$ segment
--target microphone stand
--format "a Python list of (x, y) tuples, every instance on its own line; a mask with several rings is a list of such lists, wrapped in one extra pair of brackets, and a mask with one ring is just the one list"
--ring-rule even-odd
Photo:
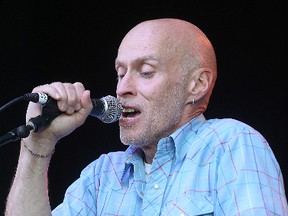
[(30, 132), (33, 128), (29, 125), (22, 125), (8, 132), (0, 137), (0, 147), (10, 142), (19, 140), (21, 138), (25, 138), (29, 136)]
[(49, 99), (47, 103), (42, 106), (42, 114), (29, 120), (28, 125), (23, 125), (16, 128), (8, 132), (2, 136), (0, 138), (0, 147), (5, 144), (10, 142), (19, 140), (21, 138), (25, 138), (29, 136), (31, 129), (35, 132), (37, 132), (47, 127), (60, 113), (57, 106), (57, 101), (52, 99)]

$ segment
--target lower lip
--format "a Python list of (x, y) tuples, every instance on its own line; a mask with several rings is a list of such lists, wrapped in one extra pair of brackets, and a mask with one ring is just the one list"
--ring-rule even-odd
[(121, 116), (119, 120), (119, 126), (123, 126), (126, 127), (131, 126), (137, 123), (138, 120), (139, 122), (140, 114), (139, 114), (133, 117), (123, 117)]

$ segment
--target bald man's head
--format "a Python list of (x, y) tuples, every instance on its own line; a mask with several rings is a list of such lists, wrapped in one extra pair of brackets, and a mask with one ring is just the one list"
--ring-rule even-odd
[[(174, 76), (182, 76), (184, 80), (187, 80), (190, 75), (204, 70), (209, 72), (209, 79), (207, 91), (194, 99), (198, 101), (199, 108), (204, 112), (206, 109), (213, 90), (217, 75), (217, 69), (216, 58), (213, 46), (205, 34), (196, 26), (189, 22), (183, 20), (171, 18), (163, 18), (161, 19), (157, 19), (145, 21), (140, 23), (130, 30), (123, 39), (118, 50), (118, 55), (125, 52), (126, 56), (134, 57), (142, 55), (146, 52), (150, 55), (155, 53), (155, 57), (163, 64), (169, 65), (169, 69), (173, 68), (175, 72)], [(188, 87), (187, 83), (183, 82)]]

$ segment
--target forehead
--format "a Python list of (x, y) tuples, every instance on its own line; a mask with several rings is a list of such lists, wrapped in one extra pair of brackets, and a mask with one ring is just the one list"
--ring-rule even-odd
[(122, 61), (125, 59), (140, 59), (145, 58), (145, 56), (153, 57), (157, 59), (163, 58), (167, 52), (169, 45), (169, 36), (162, 30), (157, 29), (155, 26), (145, 26), (137, 27), (131, 30), (123, 39), (119, 47), (118, 52), (117, 61)]

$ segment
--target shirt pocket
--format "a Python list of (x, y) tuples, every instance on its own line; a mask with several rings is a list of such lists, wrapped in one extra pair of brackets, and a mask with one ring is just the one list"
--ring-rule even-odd
[(162, 211), (161, 216), (194, 216), (198, 215), (205, 216), (213, 215), (213, 210), (214, 212), (213, 206), (212, 197), (206, 196), (197, 196), (186, 193), (186, 194), (182, 196), (168, 202), (166, 204)]

